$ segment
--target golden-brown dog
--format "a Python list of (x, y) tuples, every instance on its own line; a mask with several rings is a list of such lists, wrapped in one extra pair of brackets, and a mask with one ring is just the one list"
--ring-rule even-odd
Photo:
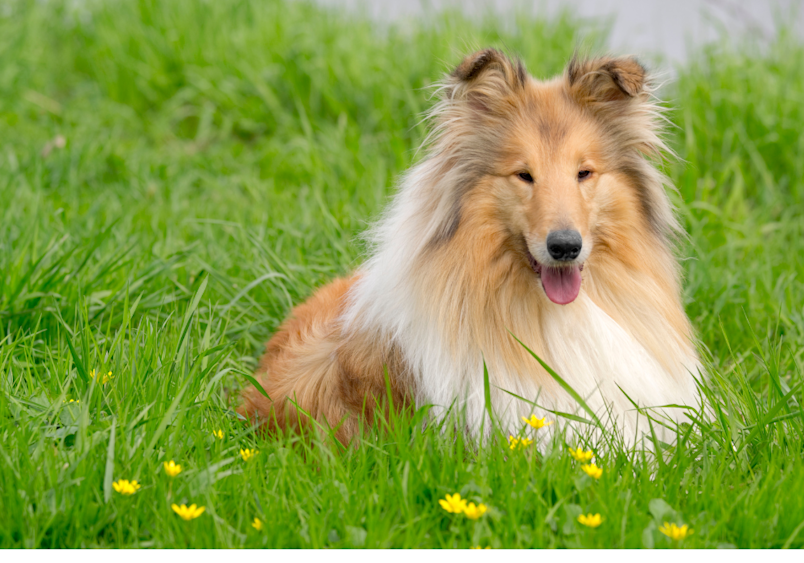
[[(288, 399), (317, 420), (337, 428), (337, 438), (347, 442), (355, 433), (361, 416), (371, 423), (376, 405), (387, 395), (386, 369), (395, 405), (434, 405), (436, 416), (455, 403), (463, 413), (469, 433), (477, 433), (485, 422), (483, 363), (488, 367), (493, 409), (506, 429), (515, 434), (524, 415), (549, 411), (576, 412), (579, 404), (511, 337), (512, 333), (539, 356), (632, 444), (648, 426), (631, 401), (642, 407), (698, 404), (695, 378), (699, 368), (689, 322), (680, 301), (679, 272), (671, 241), (679, 228), (664, 188), (667, 182), (651, 161), (667, 149), (659, 136), (661, 116), (651, 97), (645, 69), (631, 57), (571, 61), (564, 75), (544, 83), (529, 76), (521, 63), (491, 49), (470, 55), (443, 81), (431, 117), (433, 128), (426, 157), (406, 174), (393, 202), (370, 233), (371, 257), (349, 278), (334, 280), (297, 308), (270, 341), (256, 375), (271, 401), (252, 388), (245, 393), (244, 414), (271, 427), (296, 426), (307, 418)], [(670, 420), (683, 421), (683, 409), (667, 407), (656, 412)], [(516, 399), (506, 390), (539, 405)]]

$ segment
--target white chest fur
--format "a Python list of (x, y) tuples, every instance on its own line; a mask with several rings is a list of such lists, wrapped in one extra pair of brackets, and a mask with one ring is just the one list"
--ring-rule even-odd
[[(684, 354), (682, 350), (673, 350), (679, 361), (675, 373), (668, 372), (648, 351), (590, 299), (583, 292), (575, 302), (567, 306), (559, 306), (547, 316), (543, 329), (553, 368), (578, 393), (605, 424), (614, 423), (618, 426), (626, 442), (632, 444), (641, 433), (649, 431), (648, 420), (639, 414), (634, 404), (650, 408), (650, 416), (665, 422), (672, 420), (679, 422), (688, 420), (682, 408), (655, 408), (673, 404), (697, 407), (698, 401), (693, 373), (697, 376), (699, 367), (696, 358)], [(654, 423), (654, 430), (661, 439), (671, 441), (673, 433)], [(570, 406), (565, 397), (557, 398), (554, 403)], [(668, 346), (677, 347), (669, 342)]]
[[(585, 401), (607, 428), (616, 425), (626, 444), (634, 444), (643, 433), (650, 431), (647, 418), (639, 414), (633, 403), (643, 407), (652, 407), (651, 416), (660, 420), (686, 421), (683, 408), (654, 408), (666, 405), (698, 405), (695, 381), (690, 373), (698, 374), (699, 365), (695, 357), (678, 349), (674, 355), (679, 358), (677, 372), (670, 373), (638, 342), (582, 292), (574, 303), (563, 306), (555, 305), (542, 317), (542, 327), (527, 327), (533, 330), (540, 330), (545, 350), (542, 357)], [(512, 396), (508, 391), (548, 409), (580, 415), (589, 418), (572, 397), (557, 385), (541, 386), (534, 374), (512, 372), (503, 359), (495, 357), (494, 350), (481, 351), (468, 345), (458, 357), (447, 352), (441, 337), (425, 315), (408, 317), (409, 325), (395, 334), (413, 371), (417, 386), (419, 403), (434, 405), (436, 415), (450, 408), (463, 412), (470, 432), (477, 434), (484, 425), (488, 428), (484, 396), (483, 361), (488, 365), (495, 414), (507, 433), (515, 434), (524, 426), (521, 417), (533, 413), (556, 420), (554, 415)], [(672, 441), (673, 433), (654, 423), (654, 431), (663, 441)], [(520, 327), (522, 331), (517, 336), (528, 345), (527, 329)], [(541, 369), (534, 358), (532, 364), (534, 372)], [(569, 427), (569, 435), (581, 428)]]

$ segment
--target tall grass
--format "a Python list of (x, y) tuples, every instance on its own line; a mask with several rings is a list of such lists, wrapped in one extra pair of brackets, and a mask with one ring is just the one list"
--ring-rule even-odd
[[(597, 457), (605, 472), (597, 482), (582, 474), (560, 440), (514, 453), (502, 442), (478, 448), (446, 430), (420, 428), (424, 410), (386, 430), (367, 430), (359, 448), (339, 451), (316, 444), (315, 436), (258, 437), (232, 411), (265, 341), (291, 308), (316, 286), (355, 267), (363, 253), (357, 235), (385, 204), (396, 177), (410, 165), (424, 133), (420, 115), (429, 107), (428, 86), (473, 48), (490, 45), (519, 53), (535, 76), (558, 74), (578, 43), (601, 47), (604, 33), (565, 16), (549, 21), (518, 18), (512, 27), (492, 18), (477, 23), (452, 13), (378, 29), (369, 21), (301, 2), (124, 0), (80, 3), (5, 1), (0, 11), (0, 547), (120, 546), (191, 547), (667, 547), (675, 544), (657, 530), (664, 521), (690, 524), (696, 531), (681, 546), (804, 547), (804, 488), (801, 354), (804, 322), (802, 272), (802, 109), (804, 45), (784, 33), (771, 46), (703, 49), (668, 90), (679, 162), (668, 166), (680, 192), (674, 197), (691, 238), (685, 243), (686, 303), (712, 374), (705, 388), (716, 408), (714, 420), (685, 426), (677, 446), (652, 459), (615, 449)], [(490, 508), (477, 522), (443, 512), (436, 500), (456, 491)], [(205, 505), (207, 513), (189, 523), (170, 510), (172, 502)], [(137, 478), (144, 487), (130, 498), (113, 491), (112, 481)], [(605, 522), (593, 531), (575, 522), (581, 512), (601, 512)], [(185, 469), (173, 480), (160, 464), (172, 458)], [(246, 446), (260, 450), (248, 463), (238, 453)], [(262, 532), (250, 526), (256, 516), (265, 523)], [(90, 374), (113, 374), (105, 384)]]

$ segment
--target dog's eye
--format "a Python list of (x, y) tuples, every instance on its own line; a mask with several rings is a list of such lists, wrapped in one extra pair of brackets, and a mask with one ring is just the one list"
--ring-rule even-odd
[(518, 174), (518, 177), (523, 181), (529, 183), (533, 183), (533, 179), (531, 175), (527, 172), (522, 172)]
[(578, 181), (582, 181), (586, 179), (591, 176), (591, 171), (587, 170), (583, 170), (578, 172)]

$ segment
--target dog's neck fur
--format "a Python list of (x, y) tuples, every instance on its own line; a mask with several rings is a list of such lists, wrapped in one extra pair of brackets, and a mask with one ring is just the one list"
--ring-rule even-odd
[[(431, 404), (444, 411), (454, 404), (464, 411), (468, 428), (476, 433), (486, 421), (484, 397), (483, 362), (488, 367), (494, 411), (507, 431), (515, 435), (522, 427), (521, 416), (550, 414), (505, 392), (514, 393), (547, 409), (578, 413), (578, 406), (510, 334), (515, 335), (566, 380), (604, 420), (608, 409), (629, 444), (648, 426), (617, 386), (643, 408), (673, 403), (697, 405), (696, 389), (689, 372), (697, 373), (698, 363), (690, 338), (688, 322), (679, 300), (675, 262), (667, 246), (652, 234), (655, 251), (625, 265), (603, 250), (586, 265), (581, 293), (574, 303), (563, 306), (549, 302), (516, 242), (499, 222), (489, 221), (492, 203), (480, 201), (463, 209), (459, 224), (448, 240), (433, 244), (452, 209), (443, 163), (432, 157), (411, 170), (386, 215), (370, 233), (374, 249), (351, 293), (343, 319), (345, 333), (365, 331), (398, 346), (405, 358), (419, 404)], [(685, 420), (682, 410), (668, 409), (663, 413), (676, 420)]]

